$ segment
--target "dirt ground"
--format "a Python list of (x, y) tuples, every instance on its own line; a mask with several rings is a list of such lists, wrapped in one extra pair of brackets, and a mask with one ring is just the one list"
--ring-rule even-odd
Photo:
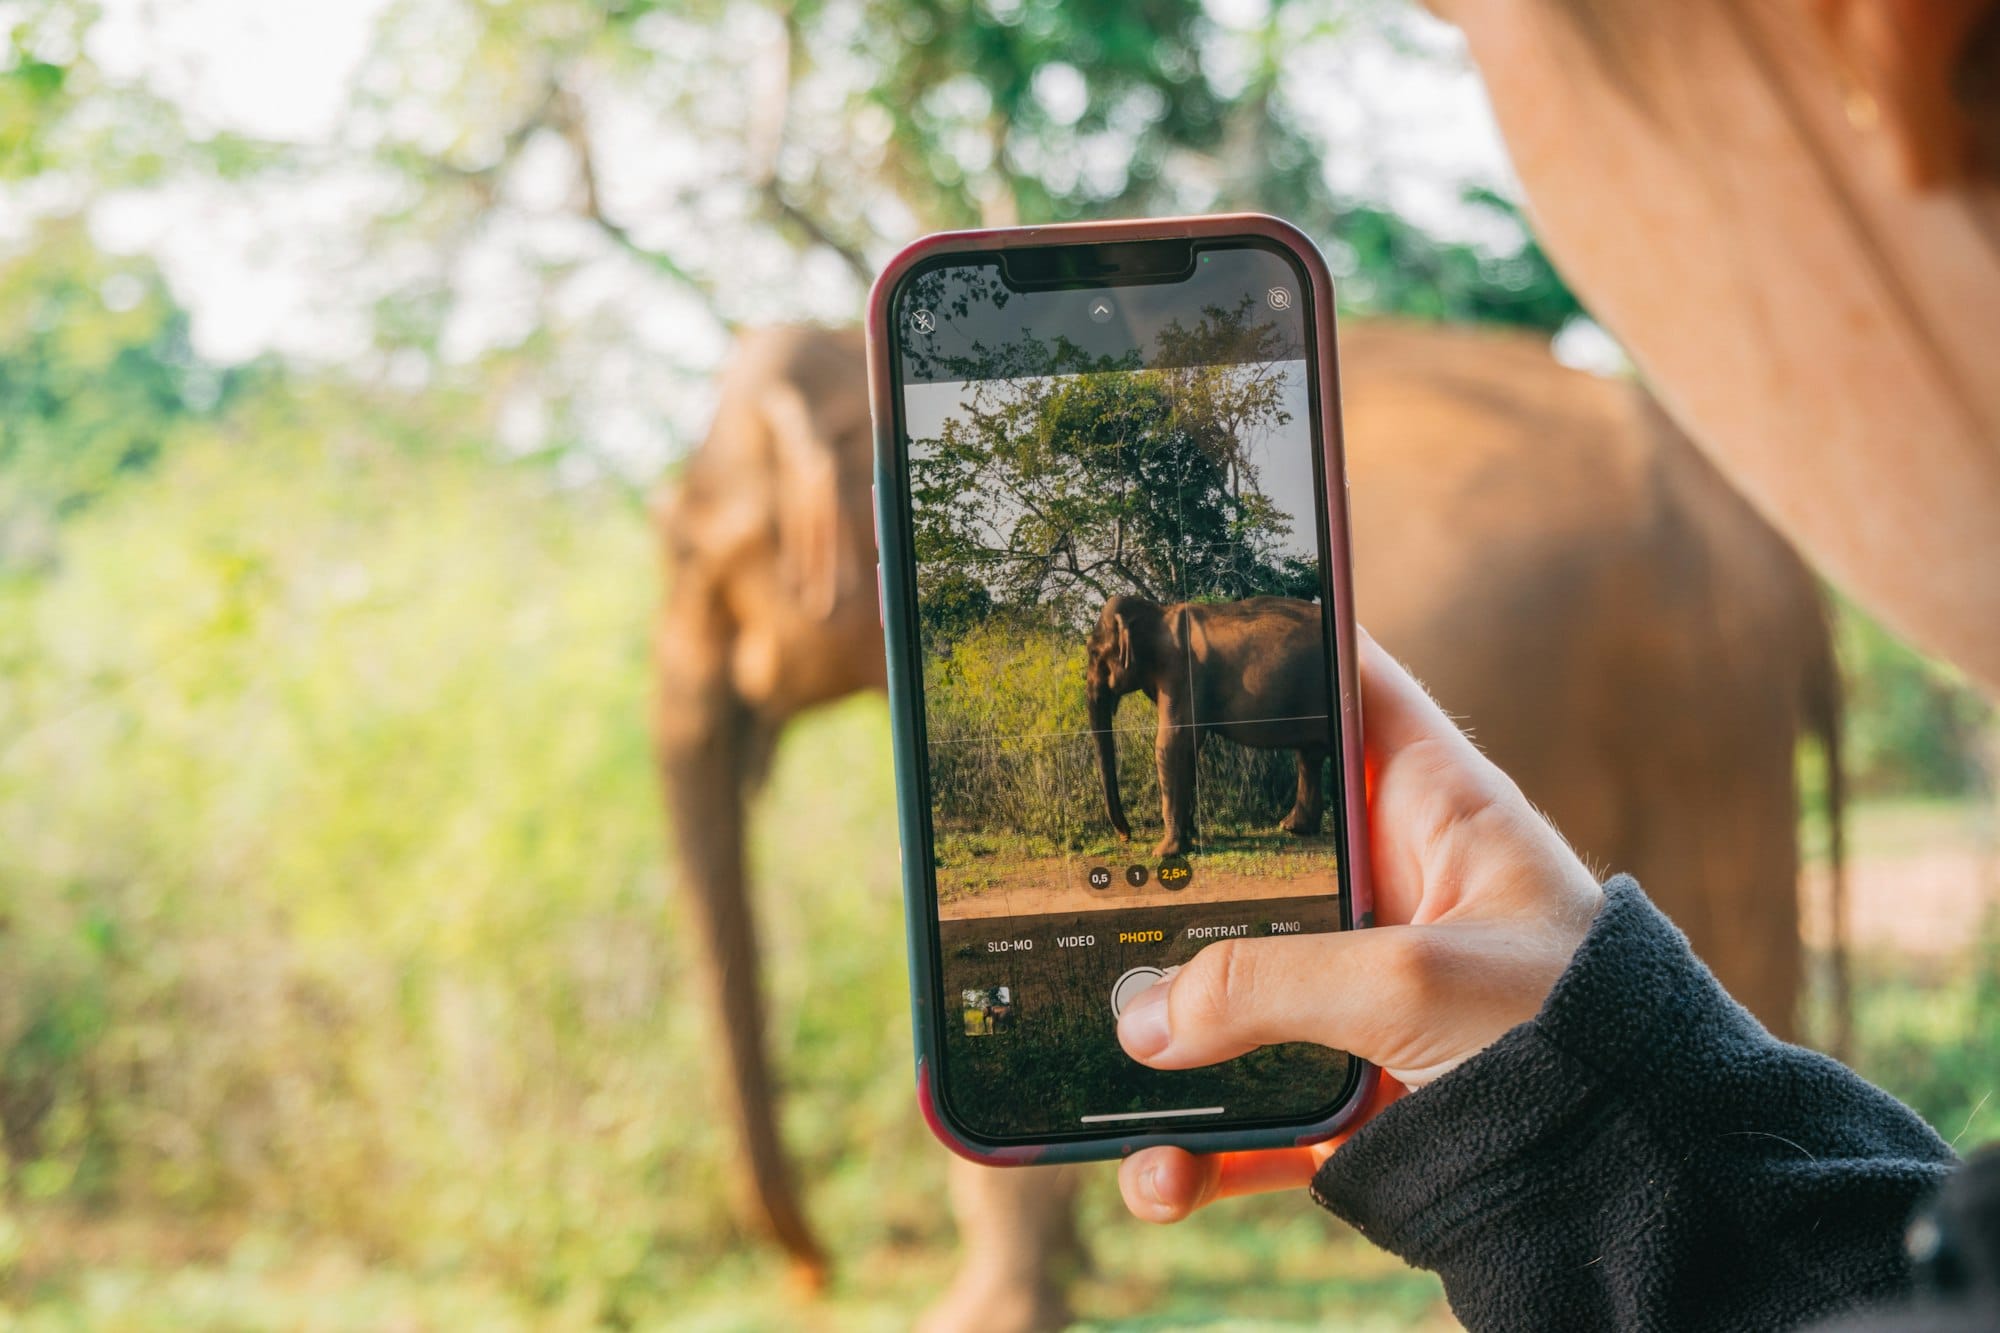
[[(2000, 820), (1993, 810), (1964, 804), (1947, 806), (1897, 805), (1863, 808), (1849, 823), (1847, 928), (1850, 944), (1858, 953), (1884, 952), (1920, 958), (1961, 957), (1989, 911), (2000, 907)], [(1829, 942), (1831, 917), (1828, 909), (1829, 867), (1823, 855), (1811, 858), (1801, 879), (1802, 927), (1808, 946), (1821, 949)]]
[[(1155, 867), (1150, 856), (1135, 853), (1120, 857), (1046, 857), (1022, 860), (994, 857), (968, 866), (940, 867), (940, 919), (953, 920), (1236, 901), (1337, 892), (1336, 866), (1331, 854), (1280, 854), (1197, 856), (1189, 860), (1194, 874), (1183, 888), (1169, 891), (1151, 876)], [(1130, 864), (1144, 864), (1150, 873), (1142, 888), (1129, 885), (1124, 873)], [(1110, 871), (1111, 884), (1102, 890), (1089, 887), (1088, 873), (1098, 865)]]

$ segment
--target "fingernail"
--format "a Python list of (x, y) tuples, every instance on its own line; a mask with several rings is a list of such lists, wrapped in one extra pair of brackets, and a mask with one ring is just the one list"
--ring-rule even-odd
[(1136, 1184), (1136, 1190), (1142, 1202), (1156, 1208), (1164, 1206), (1159, 1186), (1160, 1168), (1156, 1165), (1149, 1165), (1140, 1174)]
[(1168, 984), (1163, 982), (1153, 986), (1136, 997), (1127, 1006), (1119, 1019), (1118, 1034), (1122, 1045), (1131, 1056), (1142, 1059), (1153, 1057), (1167, 1048), (1171, 1039), (1167, 1001)]

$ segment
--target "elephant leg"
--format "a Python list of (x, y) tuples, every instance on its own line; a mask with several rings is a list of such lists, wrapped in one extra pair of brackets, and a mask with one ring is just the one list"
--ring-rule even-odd
[(1302, 748), (1297, 755), (1297, 794), (1294, 808), (1281, 822), (1279, 827), (1285, 832), (1302, 837), (1318, 835), (1324, 810), (1323, 773), (1327, 751), (1315, 748)]
[(961, 1265), (949, 1289), (917, 1324), (922, 1333), (1033, 1333), (1065, 1326), (1071, 1319), (1059, 1283), (1083, 1267), (1084, 1258), (1074, 1225), (1074, 1200), (1080, 1173), (1077, 1167), (983, 1167), (954, 1156), (949, 1167), (950, 1198), (960, 1240)]
[(1652, 901), (1687, 934), (1691, 946), (1731, 995), (1779, 1038), (1792, 1041), (1798, 1032), (1796, 1006), (1805, 964), (1798, 924), (1796, 810), (1791, 767), (1792, 743), (1788, 734), (1771, 737), (1759, 753), (1743, 754), (1720, 745), (1700, 763), (1662, 772), (1637, 787), (1633, 806), (1643, 814), (1641, 836), (1630, 860), (1613, 866), (1634, 871)]
[(1197, 840), (1195, 814), (1197, 739), (1194, 727), (1169, 725), (1163, 718), (1156, 744), (1156, 753), (1164, 832), (1154, 851), (1155, 858), (1184, 854), (1192, 850)]

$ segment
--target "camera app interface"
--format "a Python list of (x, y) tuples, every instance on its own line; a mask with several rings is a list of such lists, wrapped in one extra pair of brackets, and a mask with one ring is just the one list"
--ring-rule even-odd
[(1055, 1138), (1304, 1118), (1337, 1102), (1350, 1072), (1344, 1054), (1303, 1045), (1267, 1048), (1210, 1069), (1157, 1072), (1131, 1061), (1115, 1040), (1117, 1013), (1212, 942), (1341, 928), (1334, 686), (1324, 605), (1325, 567), (1301, 278), (1285, 258), (1258, 248), (1204, 250), (1183, 282), (1026, 292), (1010, 288), (993, 262), (929, 270), (905, 283), (895, 313), (913, 539), (944, 1034), (942, 1091), (959, 1121), (988, 1138)]

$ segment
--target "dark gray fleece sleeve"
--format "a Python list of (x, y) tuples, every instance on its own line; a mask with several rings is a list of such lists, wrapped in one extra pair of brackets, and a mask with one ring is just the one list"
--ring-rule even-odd
[(1727, 995), (1629, 876), (1607, 882), (1605, 905), (1539, 1014), (1470, 1061), (1387, 1109), (1329, 1159), (1311, 1185), (1314, 1199), (1408, 1262), (1440, 1273), (1456, 1316), (1471, 1330), (1780, 1330), (1905, 1291), (1911, 1278), (1900, 1240), (1913, 1207), (1955, 1164), (1951, 1150), (1910, 1110), (1829, 1058), (1776, 1040)]

